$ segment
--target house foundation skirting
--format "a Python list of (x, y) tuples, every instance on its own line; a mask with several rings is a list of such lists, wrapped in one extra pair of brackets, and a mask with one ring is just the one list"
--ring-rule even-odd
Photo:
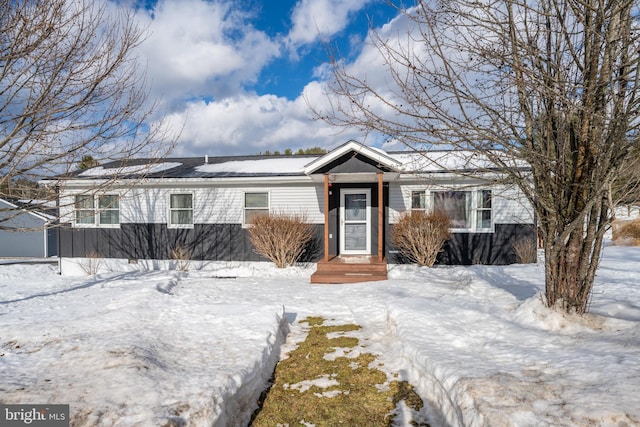
[[(171, 260), (171, 248), (181, 244), (190, 249), (193, 260), (224, 261), (269, 261), (254, 252), (246, 230), (239, 224), (196, 224), (192, 229), (172, 229), (163, 224), (121, 224), (119, 228), (81, 228), (61, 227), (59, 231), (62, 258), (83, 258), (92, 257), (140, 260)], [(511, 264), (517, 262), (513, 248), (513, 242), (523, 238), (536, 239), (535, 228), (530, 224), (495, 224), (494, 233), (454, 233), (443, 249), (438, 258), (439, 264), (464, 265), (478, 264), (493, 265)], [(326, 228), (319, 223), (316, 227), (316, 237), (306, 250), (302, 262), (316, 262), (324, 260)], [(407, 262), (389, 242), (390, 225), (385, 229), (384, 260), (395, 265)], [(377, 246), (371, 256), (377, 257), (378, 251)], [(329, 260), (337, 255), (332, 254)]]

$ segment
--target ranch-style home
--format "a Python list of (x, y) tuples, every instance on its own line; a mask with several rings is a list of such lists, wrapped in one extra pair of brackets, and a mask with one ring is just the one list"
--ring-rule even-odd
[(496, 175), (476, 153), (456, 151), (424, 152), (387, 152), (350, 141), (322, 155), (197, 157), (159, 160), (141, 159), (105, 164), (64, 177), (59, 185), (59, 204), (61, 212), (60, 253), (62, 271), (97, 256), (112, 268), (170, 268), (173, 248), (187, 247), (191, 258), (202, 269), (221, 261), (267, 261), (253, 251), (248, 235), (251, 219), (258, 214), (289, 212), (302, 213), (316, 228), (316, 237), (305, 253), (305, 261), (317, 263), (317, 271), (310, 280), (320, 283), (378, 280), (386, 277), (387, 264), (403, 263), (403, 258), (391, 242), (390, 231), (400, 214), (409, 210), (442, 210), (452, 218), (452, 237), (446, 242), (437, 262), (444, 264), (505, 264), (517, 262), (512, 244), (520, 238), (536, 239), (532, 208), (517, 188), (489, 180)]

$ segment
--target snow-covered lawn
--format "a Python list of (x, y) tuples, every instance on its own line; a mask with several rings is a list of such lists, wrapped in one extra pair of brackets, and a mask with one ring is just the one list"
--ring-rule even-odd
[(217, 270), (183, 272), (161, 271), (104, 275), (90, 278), (58, 276), (54, 265), (0, 265), (0, 403), (69, 403), (74, 425), (154, 426), (159, 425), (246, 425), (282, 349), (286, 331), (293, 342), (300, 339), (304, 327), (297, 322), (308, 316), (322, 316), (337, 323), (356, 323), (364, 327), (358, 332), (369, 352), (378, 353), (384, 369), (410, 381), (428, 402), (433, 426), (640, 425), (640, 248), (607, 247), (594, 290), (590, 315), (583, 317), (564, 316), (544, 308), (539, 294), (543, 289), (543, 268), (537, 265), (450, 267), (422, 268), (395, 265), (388, 281), (347, 285), (309, 285), (312, 267), (278, 270), (265, 263), (241, 267), (219, 265)]

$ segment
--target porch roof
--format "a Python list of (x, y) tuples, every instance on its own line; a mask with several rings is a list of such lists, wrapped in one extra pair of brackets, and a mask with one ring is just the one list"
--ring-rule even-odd
[(304, 172), (308, 175), (329, 173), (334, 174), (373, 173), (384, 172), (382, 173), (398, 172), (402, 166), (401, 161), (393, 157), (381, 150), (364, 145), (352, 140), (305, 165)]

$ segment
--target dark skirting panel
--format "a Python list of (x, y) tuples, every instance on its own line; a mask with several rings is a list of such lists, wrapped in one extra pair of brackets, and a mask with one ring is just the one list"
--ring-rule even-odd
[[(120, 228), (80, 228), (64, 227), (60, 229), (61, 256), (82, 258), (91, 257), (130, 259), (172, 259), (172, 251), (179, 248), (185, 250), (193, 260), (226, 261), (267, 261), (255, 252), (249, 238), (248, 231), (239, 224), (195, 224), (193, 228), (169, 228), (164, 224), (121, 224)], [(324, 230), (323, 225), (316, 225), (316, 237), (307, 247), (303, 255), (303, 261), (315, 262), (322, 258), (322, 241)]]
[[(453, 265), (471, 265), (475, 264), (488, 265), (504, 265), (518, 263), (517, 258), (512, 244), (521, 239), (531, 239), (536, 243), (536, 233), (533, 224), (496, 224), (494, 233), (453, 233), (450, 239), (445, 244), (437, 259), (436, 264)], [(390, 263), (404, 263), (403, 258), (394, 247), (390, 247), (387, 257)]]
[[(196, 224), (192, 229), (168, 229), (165, 224), (121, 224), (121, 228), (80, 228), (62, 227), (59, 234), (62, 257), (89, 257), (98, 256), (108, 258), (135, 259), (172, 259), (171, 250), (183, 246), (191, 255), (191, 259), (217, 261), (267, 261), (264, 257), (256, 254), (251, 244), (247, 230), (239, 224)], [(473, 264), (496, 265), (517, 263), (513, 242), (524, 238), (536, 240), (535, 228), (530, 224), (495, 224), (495, 233), (454, 233), (450, 240), (446, 242), (436, 263), (452, 265), (469, 265)], [(302, 260), (309, 262), (316, 262), (322, 259), (324, 228), (320, 223), (316, 228), (316, 238), (308, 245)], [(388, 243), (386, 254), (389, 263), (400, 263), (404, 261), (398, 252)], [(387, 243), (389, 242), (390, 225), (385, 231)]]

